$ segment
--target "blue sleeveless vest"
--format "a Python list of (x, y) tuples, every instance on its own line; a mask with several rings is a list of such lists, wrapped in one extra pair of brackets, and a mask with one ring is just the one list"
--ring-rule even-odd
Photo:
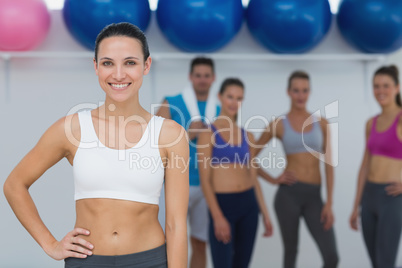
[[(171, 119), (175, 121), (182, 126), (183, 126), (187, 131), (191, 123), (191, 117), (188, 111), (182, 96), (181, 94), (165, 98), (169, 104), (169, 108), (171, 116)], [(189, 156), (190, 154), (189, 169), (189, 178), (190, 186), (199, 186), (200, 184), (198, 168), (197, 155), (196, 156), (197, 151), (196, 149), (197, 139), (193, 139), (195, 140), (190, 141)], [(203, 118), (205, 115), (205, 106), (200, 109), (200, 114)], [(219, 115), (221, 107), (217, 106), (217, 111), (216, 115)], [(198, 103), (199, 107), (200, 108), (200, 103)]]

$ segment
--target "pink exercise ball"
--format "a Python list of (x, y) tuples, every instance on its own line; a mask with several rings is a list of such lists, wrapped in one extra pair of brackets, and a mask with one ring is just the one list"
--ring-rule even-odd
[(50, 15), (45, 3), (41, 0), (0, 0), (0, 50), (7, 51), (24, 51), (33, 49), (43, 42), (47, 35), (50, 27)]

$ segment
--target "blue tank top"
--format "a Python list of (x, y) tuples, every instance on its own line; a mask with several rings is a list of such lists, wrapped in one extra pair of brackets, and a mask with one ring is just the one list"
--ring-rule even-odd
[(211, 125), (213, 132), (215, 143), (212, 149), (212, 153), (211, 164), (215, 165), (224, 164), (229, 164), (236, 163), (245, 165), (249, 162), (250, 158), (249, 146), (247, 140), (247, 135), (246, 131), (242, 128), (242, 139), (241, 144), (237, 145), (233, 145), (224, 140), (215, 126)]
[[(191, 123), (191, 117), (188, 111), (182, 96), (181, 94), (175, 95), (177, 96), (166, 97), (167, 102), (169, 103), (169, 108), (172, 121), (173, 120), (182, 126), (187, 130)], [(196, 156), (197, 151), (196, 149), (197, 139), (193, 139), (195, 140), (190, 141), (189, 156), (190, 156), (189, 161), (189, 180), (190, 186), (199, 186), (200, 184), (198, 168), (197, 155)], [(198, 102), (199, 111), (201, 116), (203, 117), (205, 116), (206, 102)], [(221, 107), (217, 106), (217, 115), (219, 115)]]
[(299, 153), (309, 152), (308, 148), (311, 150), (322, 153), (323, 151), (323, 134), (320, 125), (318, 121), (313, 122), (311, 131), (301, 133), (294, 130), (290, 124), (287, 116), (282, 120), (284, 132), (282, 139), (282, 142), (285, 152), (287, 155)]

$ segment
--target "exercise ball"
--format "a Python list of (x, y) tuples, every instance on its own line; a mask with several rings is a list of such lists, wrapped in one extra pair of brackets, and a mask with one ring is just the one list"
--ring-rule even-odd
[(23, 51), (32, 50), (43, 42), (49, 32), (50, 24), (50, 15), (45, 4), (42, 0), (0, 0), (0, 50), (7, 51)]
[(402, 45), (402, 0), (344, 0), (340, 6), (337, 18), (338, 27), (343, 36), (351, 45), (364, 52), (373, 53), (389, 53), (398, 50)]
[(246, 15), (248, 28), (255, 39), (268, 49), (276, 53), (302, 53), (310, 50), (320, 43), (330, 28), (332, 16), (328, 0), (251, 0), (247, 9)]
[(242, 24), (244, 11), (241, 0), (159, 0), (157, 10), (157, 21), (162, 32), (171, 43), (180, 49), (189, 52), (210, 52), (218, 50), (224, 46), (237, 34), (240, 29)]
[(63, 15), (64, 21), (69, 31), (77, 41), (88, 49), (93, 50), (95, 46), (96, 37), (103, 28), (112, 23), (129, 22), (139, 27), (142, 31), (146, 31), (150, 21), (151, 13), (148, 0), (93, 0), (65, 0), (63, 11)]

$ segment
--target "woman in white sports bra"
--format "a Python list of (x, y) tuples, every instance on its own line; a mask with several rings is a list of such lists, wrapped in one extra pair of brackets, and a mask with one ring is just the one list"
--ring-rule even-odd
[[(260, 169), (258, 174), (270, 183), (279, 185), (275, 198), (275, 209), (280, 227), (284, 249), (283, 268), (295, 268), (297, 256), (300, 218), (304, 219), (307, 226), (320, 251), (324, 268), (336, 268), (339, 260), (336, 245), (334, 232), (332, 226), (334, 221), (332, 209), (333, 181), (333, 168), (330, 157), (329, 136), (327, 129), (328, 121), (322, 118), (319, 120), (309, 113), (306, 106), (310, 91), (309, 75), (302, 71), (296, 71), (291, 74), (288, 81), (288, 88), (287, 93), (291, 100), (291, 108), (288, 114), (272, 122), (257, 142), (256, 155), (260, 152), (263, 146), (268, 143), (271, 138), (275, 137), (281, 140), (286, 156), (287, 164), (283, 173), (276, 179)], [(325, 172), (327, 191), (327, 203), (323, 203), (321, 196), (320, 154), (324, 154), (325, 160)]]
[[(110, 24), (102, 30), (96, 41), (94, 64), (99, 83), (106, 95), (105, 104), (93, 110), (86, 110), (60, 119), (46, 131), (37, 144), (12, 171), (4, 185), (4, 192), (11, 207), (22, 224), (48, 255), (57, 260), (65, 260), (65, 267), (187, 267), (187, 241), (186, 218), (189, 191), (188, 172), (185, 166), (188, 160), (188, 142), (184, 129), (174, 121), (151, 115), (139, 104), (139, 90), (142, 84), (144, 75), (148, 74), (152, 61), (149, 55), (148, 45), (145, 36), (140, 29), (129, 23)], [(76, 227), (58, 242), (42, 221), (27, 189), (48, 169), (63, 158), (67, 159), (73, 167), (75, 187), (76, 213)], [(158, 199), (164, 179), (166, 200), (166, 237), (158, 221)]]

